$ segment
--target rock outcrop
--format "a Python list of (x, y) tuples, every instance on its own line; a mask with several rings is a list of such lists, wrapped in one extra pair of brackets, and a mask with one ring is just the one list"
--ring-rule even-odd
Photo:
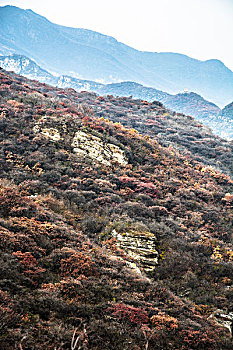
[(227, 313), (225, 311), (221, 310), (217, 310), (208, 318), (212, 320), (216, 323), (216, 324), (224, 328), (228, 329), (232, 337), (233, 323), (233, 312)]
[(41, 130), (41, 134), (45, 136), (54, 141), (59, 141), (61, 137), (59, 131), (54, 128), (44, 128), (42, 129)]
[(156, 249), (155, 250), (156, 244), (156, 237), (152, 234), (148, 232), (144, 233), (132, 232), (134, 231), (123, 233), (119, 233), (115, 230), (113, 230), (112, 235), (117, 241), (119, 246), (128, 253), (128, 255), (134, 258), (135, 262), (143, 266), (145, 271), (153, 271), (155, 267), (158, 263), (158, 253)]
[(127, 161), (123, 151), (119, 147), (115, 145), (110, 143), (106, 143), (100, 138), (88, 133), (81, 131), (77, 131), (74, 138), (73, 137), (72, 147), (74, 147), (74, 152), (83, 158), (88, 157), (107, 166), (109, 166), (115, 163), (119, 164), (123, 166), (127, 165)]

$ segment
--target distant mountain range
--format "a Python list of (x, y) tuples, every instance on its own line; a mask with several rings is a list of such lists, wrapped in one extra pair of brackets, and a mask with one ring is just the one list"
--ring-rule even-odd
[(33, 79), (62, 88), (73, 88), (78, 91), (86, 90), (95, 92), (101, 95), (130, 96), (151, 102), (156, 100), (163, 103), (168, 108), (177, 112), (178, 112), (193, 116), (200, 120), (205, 124), (211, 127), (214, 132), (218, 135), (228, 139), (233, 139), (233, 109), (231, 103), (222, 110), (216, 105), (206, 100), (196, 93), (183, 93), (174, 95), (133, 82), (125, 82), (109, 84), (103, 84), (92, 81), (79, 79), (64, 75), (60, 76), (56, 76), (43, 69), (28, 57), (16, 54), (9, 56), (0, 56), (0, 66), (8, 71), (11, 70), (28, 78)]
[(174, 94), (179, 93), (187, 89), (201, 95), (206, 99), (214, 102), (222, 107), (232, 101), (233, 91), (233, 72), (224, 65), (221, 61), (213, 59), (205, 61), (197, 60), (181, 54), (171, 53), (141, 52), (119, 42), (113, 38), (90, 30), (66, 27), (52, 23), (45, 18), (35, 13), (31, 10), (25, 10), (12, 6), (0, 7), (0, 54), (7, 55), (15, 53), (22, 54), (35, 60), (39, 65), (52, 72), (56, 72), (60, 75), (68, 75), (76, 78), (92, 80), (105, 83), (118, 83), (122, 81), (132, 81)]

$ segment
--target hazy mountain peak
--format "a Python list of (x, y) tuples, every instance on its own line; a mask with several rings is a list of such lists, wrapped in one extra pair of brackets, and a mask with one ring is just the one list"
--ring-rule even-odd
[(77, 78), (108, 83), (116, 83), (124, 81), (132, 81), (161, 90), (166, 91), (171, 94), (176, 94), (187, 89), (201, 95), (206, 99), (215, 103), (221, 107), (231, 102), (233, 94), (233, 72), (220, 61), (216, 59), (201, 61), (179, 53), (164, 52), (160, 53), (154, 52), (141, 52), (119, 42), (111, 36), (104, 35), (87, 29), (71, 28), (52, 23), (45, 18), (29, 10), (20, 9), (14, 6), (6, 6), (0, 8), (2, 18), (0, 25), (1, 35), (0, 44), (1, 42), (0, 54), (7, 55), (14, 53), (20, 53), (32, 58), (40, 65), (46, 69), (64, 75), (71, 75)]
[(221, 60), (217, 59), (210, 59), (203, 61), (207, 63), (217, 64), (225, 66), (223, 62)]

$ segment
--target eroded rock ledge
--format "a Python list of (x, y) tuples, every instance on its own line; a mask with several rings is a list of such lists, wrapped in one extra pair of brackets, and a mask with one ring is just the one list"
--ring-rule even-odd
[(119, 233), (115, 230), (113, 230), (112, 235), (117, 241), (119, 246), (128, 253), (128, 255), (134, 258), (136, 262), (143, 266), (145, 271), (153, 271), (155, 267), (158, 263), (158, 253), (156, 249), (155, 249), (157, 241), (155, 236), (148, 232), (144, 233), (132, 232), (134, 231), (123, 233)]
[[(73, 149), (77, 156), (83, 159), (88, 158), (96, 162), (100, 163), (104, 165), (109, 166), (116, 164), (122, 166), (126, 166), (128, 163), (125, 153), (121, 148), (116, 145), (107, 142), (99, 137), (95, 136), (90, 133), (81, 130), (77, 130), (73, 139), (71, 137), (70, 145)], [(44, 118), (35, 125), (33, 129), (35, 133), (39, 133), (41, 134), (52, 142), (64, 140), (69, 133), (69, 132), (61, 122), (56, 126), (54, 122), (51, 128), (51, 125), (47, 125), (53, 118)]]
[(109, 143), (105, 143), (102, 139), (91, 134), (81, 131), (77, 131), (74, 138), (73, 137), (72, 147), (74, 147), (74, 152), (82, 157), (88, 157), (101, 163), (105, 165), (109, 166), (114, 163), (117, 163), (123, 166), (127, 165), (127, 160), (125, 156), (124, 151), (117, 146), (113, 144)]

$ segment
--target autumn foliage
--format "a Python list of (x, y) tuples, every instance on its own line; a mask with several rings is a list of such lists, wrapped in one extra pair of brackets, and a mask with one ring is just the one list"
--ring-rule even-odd
[[(230, 155), (232, 144), (225, 150), (211, 138), (206, 140), (193, 119), (181, 115), (176, 125), (186, 127), (186, 133), (180, 142), (189, 153), (182, 154), (166, 140), (174, 138), (174, 128), (175, 117), (160, 104), (126, 98), (100, 97), (88, 92), (78, 93), (71, 89), (63, 90), (30, 80), (1, 70), (0, 110), (0, 349), (47, 349), (70, 349), (76, 338), (79, 349), (105, 350), (168, 349), (183, 350), (202, 349), (232, 349), (232, 338), (229, 330), (210, 317), (217, 309), (228, 315), (233, 309), (232, 287), (233, 269), (232, 225), (233, 221), (232, 202), (233, 186)], [(76, 130), (97, 137), (105, 145), (116, 145), (124, 154), (128, 164), (123, 166), (114, 162), (108, 166), (89, 157), (82, 157), (73, 151), (72, 141)], [(113, 232), (119, 233), (122, 237), (131, 236), (155, 237), (158, 262), (152, 271), (146, 272), (139, 260), (120, 246)], [(61, 138), (53, 140), (37, 129), (57, 129)], [(218, 159), (222, 173), (209, 165)], [(207, 144), (211, 149), (211, 157), (205, 157)], [(201, 145), (195, 143), (199, 137), (202, 141)], [(150, 137), (143, 135), (148, 129)], [(191, 132), (187, 131), (189, 119)]]

